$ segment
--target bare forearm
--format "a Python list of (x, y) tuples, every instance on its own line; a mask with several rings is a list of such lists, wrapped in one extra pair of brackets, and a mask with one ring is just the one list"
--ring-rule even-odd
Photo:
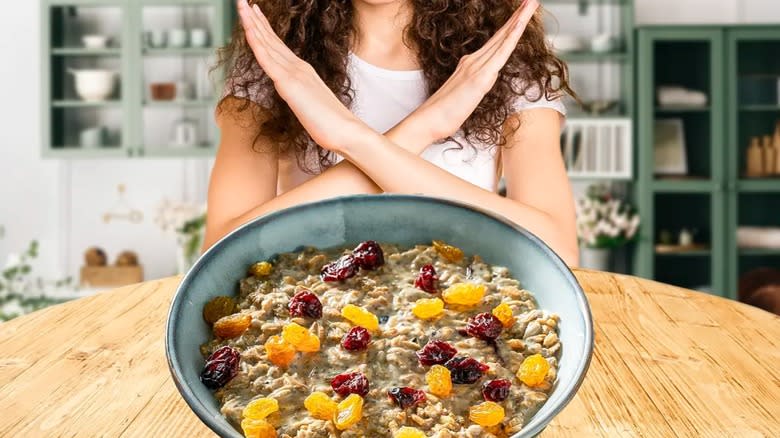
[[(364, 173), (348, 160), (344, 160), (300, 185), (257, 206), (213, 229), (205, 238), (203, 248), (207, 248), (214, 244), (217, 240), (242, 224), (262, 215), (300, 204), (338, 196), (357, 194), (371, 194), (382, 193), (382, 189), (378, 186)], [(419, 153), (423, 150), (425, 146), (413, 123), (400, 124), (383, 134), (395, 144), (404, 145), (406, 149)]]
[[(561, 232), (561, 225), (548, 213), (511, 199), (505, 198), (465, 181), (450, 173), (396, 145), (389, 139), (377, 134), (366, 133), (365, 138), (356, 146), (348, 148), (341, 153), (377, 184), (385, 192), (412, 194), (419, 194), (460, 200), (500, 214), (528, 229), (547, 243), (567, 262), (572, 263), (577, 262), (576, 241), (572, 241), (568, 233)], [(397, 169), (403, 169), (401, 174)]]

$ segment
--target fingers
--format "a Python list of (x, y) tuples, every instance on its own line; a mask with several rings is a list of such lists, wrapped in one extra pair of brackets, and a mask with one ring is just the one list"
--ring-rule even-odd
[(516, 47), (528, 24), (530, 22), (539, 6), (538, 0), (526, 0), (520, 9), (520, 13), (512, 28), (501, 43), (496, 47), (492, 55), (487, 61), (499, 69), (504, 65)]
[(485, 44), (478, 52), (480, 54), (491, 54), (497, 45), (504, 41), (506, 37), (515, 27), (523, 7), (521, 6), (516, 9), (507, 21)]
[(247, 41), (261, 67), (273, 80), (281, 75), (284, 68), (285, 58), (272, 48), (267, 39), (269, 39), (261, 29), (261, 23), (255, 13), (246, 0), (238, 0), (238, 10)]
[(274, 31), (267, 18), (262, 12), (258, 5), (256, 4), (252, 6), (252, 17), (261, 35), (268, 45), (269, 49), (273, 50), (285, 59), (291, 62), (297, 59), (296, 55), (290, 50)]

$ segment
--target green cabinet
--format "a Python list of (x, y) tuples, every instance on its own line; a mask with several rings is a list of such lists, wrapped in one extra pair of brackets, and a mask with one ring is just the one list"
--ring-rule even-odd
[[(637, 40), (637, 106), (638, 166), (636, 195), (642, 220), (642, 227), (635, 257), (635, 271), (637, 275), (690, 288), (701, 288), (718, 295), (735, 298), (738, 277), (750, 268), (762, 265), (780, 265), (780, 250), (738, 250), (736, 237), (737, 227), (741, 225), (780, 226), (780, 180), (768, 178), (747, 180), (743, 178), (746, 146), (752, 136), (771, 134), (780, 115), (780, 105), (775, 94), (773, 102), (760, 105), (741, 103), (739, 83), (748, 74), (771, 78), (780, 79), (780, 28), (760, 27), (688, 26), (678, 27), (655, 26), (639, 28)], [(676, 86), (706, 95), (706, 103), (691, 97), (690, 103), (659, 102), (658, 89), (663, 86)], [(694, 233), (694, 246), (659, 245), (670, 234), (676, 244), (678, 234), (683, 228)], [(670, 152), (681, 150), (671, 146), (680, 136), (683, 140), (686, 173), (678, 175), (674, 168), (680, 157)], [(667, 144), (663, 153), (657, 143)], [(662, 134), (666, 140), (655, 139)]]
[[(44, 0), (41, 7), (42, 119), (42, 156), (55, 158), (171, 156), (178, 157), (213, 156), (220, 135), (213, 121), (213, 112), (223, 78), (220, 72), (212, 72), (210, 80), (206, 77), (215, 60), (216, 49), (228, 41), (233, 13), (230, 0)], [(115, 87), (107, 97), (97, 84), (104, 79), (84, 76), (80, 92), (73, 72), (90, 70), (115, 73)], [(169, 91), (177, 89), (175, 99), (163, 100), (151, 93), (152, 84), (163, 84)], [(93, 45), (82, 39), (89, 35), (110, 38), (107, 45)], [(183, 141), (172, 141), (180, 131), (195, 132)], [(84, 89), (97, 87), (89, 92), (100, 94), (90, 98), (85, 97)], [(177, 130), (181, 124), (191, 128)]]

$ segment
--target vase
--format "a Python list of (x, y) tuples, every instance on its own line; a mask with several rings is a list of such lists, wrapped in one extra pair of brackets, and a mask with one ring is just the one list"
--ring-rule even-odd
[(598, 248), (580, 247), (580, 267), (600, 271), (609, 271), (611, 255), (611, 250), (607, 248)]

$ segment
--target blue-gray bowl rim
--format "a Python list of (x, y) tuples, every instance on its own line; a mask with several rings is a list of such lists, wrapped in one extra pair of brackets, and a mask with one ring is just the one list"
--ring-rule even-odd
[(219, 250), (223, 242), (230, 240), (243, 229), (289, 214), (315, 206), (342, 203), (351, 199), (362, 199), (369, 198), (418, 201), (440, 203), (452, 206), (474, 210), (506, 225), (522, 234), (540, 247), (567, 279), (575, 292), (579, 308), (584, 318), (585, 331), (584, 336), (587, 354), (578, 361), (577, 368), (578, 378), (565, 387), (556, 389), (566, 391), (566, 395), (553, 410), (540, 417), (535, 416), (523, 429), (510, 438), (524, 436), (533, 437), (537, 435), (566, 407), (576, 394), (586, 375), (592, 358), (594, 343), (592, 314), (585, 294), (573, 273), (561, 258), (539, 238), (523, 227), (503, 216), (474, 205), (451, 199), (414, 195), (387, 194), (377, 195), (352, 195), (335, 197), (293, 206), (260, 216), (241, 225), (219, 240), (200, 256), (193, 266), (185, 275), (177, 288), (170, 306), (166, 322), (165, 351), (169, 370), (175, 385), (187, 404), (201, 421), (220, 437), (225, 437), (236, 430), (227, 431), (212, 421), (209, 409), (203, 405), (183, 382), (180, 374), (178, 361), (174, 353), (172, 338), (174, 321), (172, 317), (178, 309), (183, 298), (181, 293), (188, 285), (194, 275), (215, 250)]

